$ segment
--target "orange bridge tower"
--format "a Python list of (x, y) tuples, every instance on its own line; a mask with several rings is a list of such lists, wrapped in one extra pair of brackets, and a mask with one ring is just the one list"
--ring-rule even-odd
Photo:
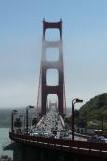
[[(63, 50), (62, 33), (62, 20), (61, 20), (58, 22), (48, 22), (44, 20), (43, 21), (43, 30), (42, 47), (42, 58), (41, 62), (40, 77), (40, 86), (38, 94), (39, 95), (41, 94), (40, 100), (41, 108), (41, 113), (42, 115), (46, 114), (47, 106), (47, 98), (48, 94), (56, 94), (58, 97), (58, 108), (59, 114), (63, 115), (65, 112), (66, 105), (65, 98), (65, 90), (64, 77), (63, 60)], [(47, 77), (47, 70), (50, 69), (57, 69), (58, 73), (58, 85), (53, 86), (47, 85), (46, 81)], [(49, 29), (59, 29), (60, 39), (56, 41), (50, 41), (46, 40), (46, 30), (48, 30)], [(54, 48), (58, 49), (58, 54), (59, 56), (57, 61), (51, 61), (47, 60), (46, 53), (48, 48)]]

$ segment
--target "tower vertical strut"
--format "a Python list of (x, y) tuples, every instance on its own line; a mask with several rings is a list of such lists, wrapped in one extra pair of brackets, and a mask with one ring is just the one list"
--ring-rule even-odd
[[(40, 86), (41, 86), (40, 89), (41, 90), (39, 94), (41, 94), (41, 113), (42, 115), (46, 114), (47, 102), (47, 98), (48, 94), (56, 94), (58, 97), (58, 107), (59, 115), (60, 113), (63, 117), (65, 106), (65, 91), (64, 78), (63, 61), (63, 50), (62, 33), (62, 20), (61, 20), (57, 22), (47, 22), (44, 18), (43, 23), (43, 30), (42, 47), (42, 54), (40, 74), (41, 81), (39, 82), (41, 83)], [(58, 71), (58, 85), (53, 86), (47, 85), (46, 81), (47, 77), (46, 77), (48, 68), (49, 69), (57, 69)], [(57, 29), (59, 30), (60, 38), (58, 41), (50, 41), (46, 40), (46, 30), (48, 30), (49, 29)], [(47, 49), (49, 48), (54, 48), (58, 49), (59, 55), (59, 59), (56, 61), (51, 61), (47, 60), (46, 55)]]

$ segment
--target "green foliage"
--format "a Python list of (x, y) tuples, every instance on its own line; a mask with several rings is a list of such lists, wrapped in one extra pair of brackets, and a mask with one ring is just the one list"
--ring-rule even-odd
[[(107, 93), (103, 93), (105, 94), (98, 95), (91, 99), (77, 111), (76, 109), (75, 112), (75, 125), (77, 125), (77, 127), (88, 128), (103, 129), (101, 128), (107, 129)], [(71, 116), (64, 121), (71, 126), (72, 122), (72, 116)]]
[[(94, 122), (93, 123), (94, 125), (96, 121), (98, 124), (98, 128), (102, 127), (101, 126), (102, 119), (104, 123), (104, 127), (107, 128), (106, 122), (107, 120), (107, 93), (105, 93), (103, 94), (96, 96), (88, 101), (87, 103), (80, 108), (79, 113), (79, 118), (80, 120), (83, 119), (87, 121), (87, 124), (90, 128), (91, 124), (90, 126), (90, 121)], [(97, 124), (96, 125), (97, 127)]]

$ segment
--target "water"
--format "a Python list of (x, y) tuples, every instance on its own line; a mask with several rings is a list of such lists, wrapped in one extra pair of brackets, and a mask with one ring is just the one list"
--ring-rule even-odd
[(12, 157), (12, 151), (3, 151), (3, 147), (7, 145), (11, 142), (9, 138), (9, 129), (7, 128), (0, 128), (0, 156), (3, 155), (9, 155), (7, 156)]

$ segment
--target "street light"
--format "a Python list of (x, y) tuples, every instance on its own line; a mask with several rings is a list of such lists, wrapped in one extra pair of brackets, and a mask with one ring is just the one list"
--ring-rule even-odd
[(28, 118), (29, 120), (28, 115), (29, 108), (30, 109), (35, 107), (30, 105), (26, 107), (26, 131), (28, 134), (28, 125), (29, 127), (28, 123)]
[(84, 101), (78, 98), (74, 98), (72, 101), (72, 139), (74, 142), (74, 105), (77, 103), (82, 103)]
[(19, 111), (15, 110), (12, 110), (11, 117), (11, 132), (14, 132), (14, 115)]

